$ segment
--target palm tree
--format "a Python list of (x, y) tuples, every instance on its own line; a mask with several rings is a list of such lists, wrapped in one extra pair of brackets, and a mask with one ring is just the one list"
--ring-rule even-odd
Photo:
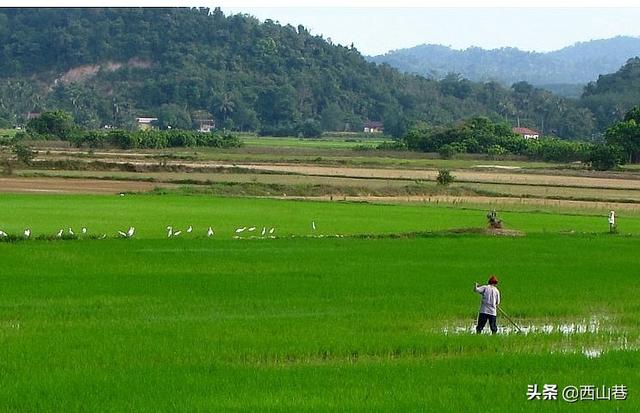
[(218, 110), (222, 116), (224, 121), (226, 121), (230, 115), (234, 112), (235, 104), (231, 97), (230, 93), (226, 92), (222, 97)]

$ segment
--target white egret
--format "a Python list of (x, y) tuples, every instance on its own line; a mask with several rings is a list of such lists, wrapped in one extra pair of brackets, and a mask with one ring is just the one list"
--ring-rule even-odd
[(81, 232), (83, 233), (81, 234), (85, 234), (87, 233), (87, 229), (86, 227), (82, 227)]
[(69, 227), (68, 231), (69, 235), (73, 236), (75, 235), (71, 227)]
[(240, 233), (246, 230), (247, 227), (243, 227), (241, 228), (237, 228), (235, 231), (236, 233)]
[(24, 230), (24, 234), (25, 238), (29, 238), (31, 235), (31, 230), (28, 228)]
[(266, 233), (266, 227), (263, 227), (261, 233), (261, 234), (263, 237)]
[(210, 236), (214, 235), (214, 232), (211, 226), (208, 229), (207, 233), (207, 237), (212, 237)]
[(191, 225), (187, 228), (186, 232), (188, 233), (191, 233), (193, 231), (193, 227)]
[(134, 235), (135, 229), (133, 226), (131, 227), (130, 227), (127, 233), (128, 238), (129, 237), (132, 237)]
[(8, 236), (7, 233), (1, 230), (0, 231), (0, 236), (2, 237), (6, 237)]
[(171, 226), (167, 226), (167, 232), (168, 230), (167, 238), (171, 238), (173, 234), (173, 227)]
[(60, 238), (63, 236), (64, 231), (63, 229), (59, 229), (61, 230), (57, 233), (57, 237)]
[(118, 230), (118, 234), (122, 237), (127, 237), (127, 233), (126, 233), (122, 231)]
[(316, 228), (315, 221), (312, 221), (312, 228), (315, 232)]
[(275, 231), (275, 227), (274, 227), (269, 230), (269, 234), (273, 234)]
[(181, 230), (177, 230), (179, 231), (174, 231), (173, 233), (173, 237), (179, 236), (182, 232)]

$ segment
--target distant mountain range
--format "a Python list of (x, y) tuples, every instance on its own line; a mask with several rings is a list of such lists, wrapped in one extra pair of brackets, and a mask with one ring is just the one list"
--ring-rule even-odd
[(391, 51), (383, 55), (368, 57), (368, 60), (378, 63), (386, 63), (402, 71), (439, 79), (452, 72), (457, 73), (470, 80), (477, 81), (496, 81), (508, 86), (519, 81), (525, 81), (539, 87), (543, 87), (563, 95), (578, 97), (582, 92), (582, 87), (589, 82), (597, 80), (599, 75), (616, 72), (629, 58), (640, 56), (640, 37), (619, 36), (609, 39), (581, 42), (559, 50), (543, 53), (522, 51), (516, 48), (503, 48), (490, 50), (474, 47), (463, 50), (456, 50), (446, 46), (427, 44), (405, 49)]

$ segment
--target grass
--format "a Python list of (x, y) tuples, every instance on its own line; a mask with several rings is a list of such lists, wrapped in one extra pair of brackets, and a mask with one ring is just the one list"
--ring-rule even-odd
[[(571, 409), (582, 412), (639, 411), (640, 353), (639, 293), (635, 260), (640, 243), (640, 216), (618, 214), (621, 235), (606, 234), (606, 217), (575, 212), (517, 211), (499, 212), (509, 228), (527, 232), (525, 237), (493, 237), (470, 233), (436, 233), (446, 229), (484, 227), (486, 209), (412, 205), (382, 205), (176, 195), (132, 195), (116, 196), (0, 195), (0, 229), (17, 234), (29, 225), (36, 235), (53, 234), (61, 228), (88, 226), (90, 234), (109, 232), (110, 239), (0, 243), (0, 407), (6, 412), (72, 412), (269, 411), (273, 412), (474, 411), (478, 405), (491, 412), (561, 412), (569, 410), (567, 402), (526, 401), (527, 384), (596, 385), (626, 384), (629, 401), (578, 402)], [(499, 275), (505, 310), (522, 325), (577, 323), (601, 320), (599, 332), (572, 335), (550, 334), (483, 336), (442, 333), (445, 328), (472, 326), (479, 299), (470, 289), (474, 281), (483, 281), (490, 272)], [(276, 226), (277, 239), (232, 239), (236, 226)], [(416, 231), (435, 231), (414, 237), (328, 238), (300, 237), (321, 234), (395, 234)], [(197, 232), (188, 237), (166, 240), (165, 226), (194, 226)], [(138, 228), (134, 240), (112, 239), (116, 229)], [(591, 359), (582, 354), (585, 349), (603, 350), (601, 357)], [(217, 230), (212, 240), (203, 237), (209, 224)]]
[(362, 138), (358, 137), (352, 138), (320, 138), (316, 139), (289, 137), (257, 137), (241, 137), (242, 141), (248, 146), (259, 147), (281, 147), (304, 148), (333, 149), (355, 148), (361, 145), (365, 145), (374, 147), (384, 142), (388, 141), (388, 139), (378, 138)]
[(19, 130), (13, 129), (0, 129), (0, 138), (13, 138), (18, 131), (19, 133)]
[[(4, 211), (0, 219), (0, 228), (8, 233), (21, 233), (25, 227), (31, 228), (34, 234), (56, 234), (60, 228), (88, 226), (90, 233), (106, 233), (110, 235), (134, 225), (140, 238), (164, 238), (167, 224), (179, 228), (192, 225), (202, 234), (211, 224), (222, 237), (233, 237), (235, 228), (244, 226), (277, 227), (277, 235), (312, 235), (311, 221), (315, 221), (318, 228), (316, 234), (334, 235), (339, 234), (390, 233), (421, 231), (437, 231), (455, 228), (486, 227), (486, 208), (467, 206), (463, 208), (434, 205), (380, 205), (360, 203), (318, 202), (248, 198), (217, 198), (212, 196), (168, 194), (162, 195), (94, 196), (90, 195), (65, 196), (25, 195), (0, 195), (0, 210)], [(608, 230), (606, 215), (590, 215), (576, 211), (563, 214), (516, 210), (499, 212), (508, 228), (528, 232), (585, 232), (602, 233)], [(623, 233), (640, 234), (640, 215), (618, 212), (619, 229)]]
[[(147, 239), (0, 244), (3, 267), (0, 279), (0, 403), (5, 411), (142, 411), (263, 411), (286, 412), (315, 411), (470, 411), (479, 406), (494, 412), (567, 411), (565, 402), (526, 402), (527, 384), (626, 384), (630, 390), (629, 401), (578, 403), (572, 411), (638, 411), (639, 362), (638, 285), (632, 258), (640, 245), (640, 237), (538, 234), (517, 238), (464, 235), (406, 239), (375, 239), (175, 240)], [(442, 334), (444, 326), (472, 324), (479, 298), (470, 290), (474, 280), (482, 280), (490, 271), (499, 274), (505, 307), (520, 323), (573, 322), (602, 316), (611, 332), (580, 335), (479, 336)], [(149, 217), (149, 226), (160, 226), (177, 203), (194, 204), (194, 214), (205, 214), (196, 198), (134, 197), (140, 210), (153, 199), (158, 213)], [(295, 220), (297, 203), (256, 203), (256, 209)], [(605, 349), (602, 357), (590, 360), (580, 353), (585, 346)], [(243, 209), (232, 200), (223, 200), (209, 211), (219, 217), (225, 202), (233, 209)], [(59, 200), (52, 199), (49, 219), (60, 219)], [(351, 219), (358, 221), (367, 206), (351, 205)], [(89, 205), (78, 197), (71, 198), (75, 214)], [(111, 214), (108, 207), (93, 200), (93, 211)], [(387, 217), (408, 214), (400, 207), (386, 207), (395, 212)], [(618, 349), (621, 339), (626, 339), (628, 352)], [(384, 230), (371, 221), (367, 231)], [(344, 213), (341, 206), (332, 205), (338, 216)], [(130, 217), (136, 211), (119, 206)]]

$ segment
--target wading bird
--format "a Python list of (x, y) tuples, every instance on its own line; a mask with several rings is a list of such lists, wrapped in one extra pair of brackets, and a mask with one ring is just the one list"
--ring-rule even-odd
[(173, 230), (172, 226), (167, 226), (166, 228), (168, 232), (167, 234), (167, 238), (171, 238), (173, 235)]
[(68, 230), (69, 235), (74, 236), (75, 234), (70, 226)]
[(131, 227), (130, 227), (127, 233), (128, 238), (129, 237), (132, 237), (134, 235), (135, 229), (133, 226)]
[(312, 221), (312, 228), (315, 232), (316, 228), (315, 221)]
[(1, 230), (0, 231), (0, 237), (6, 237), (8, 236), (7, 233)]
[(251, 232), (255, 230), (257, 228), (255, 227), (251, 227), (247, 230)]
[(60, 238), (63, 236), (64, 231), (63, 229), (59, 229), (61, 230), (57, 233), (57, 237)]
[(210, 237), (214, 235), (214, 232), (211, 226), (208, 229), (207, 233), (207, 237)]
[(191, 233), (193, 231), (193, 227), (191, 225), (187, 228), (186, 232), (188, 233)]
[(273, 234), (275, 231), (275, 227), (274, 227), (269, 230), (269, 234)]
[(28, 228), (24, 230), (24, 234), (25, 238), (29, 238), (31, 235), (31, 230)]
[(235, 231), (236, 233), (240, 233), (246, 230), (247, 227), (243, 227), (241, 228), (237, 228)]
[(86, 227), (82, 227), (81, 232), (83, 233), (81, 234), (85, 234), (87, 233), (87, 229)]
[(263, 227), (261, 233), (261, 234), (263, 237), (266, 233), (266, 227)]

